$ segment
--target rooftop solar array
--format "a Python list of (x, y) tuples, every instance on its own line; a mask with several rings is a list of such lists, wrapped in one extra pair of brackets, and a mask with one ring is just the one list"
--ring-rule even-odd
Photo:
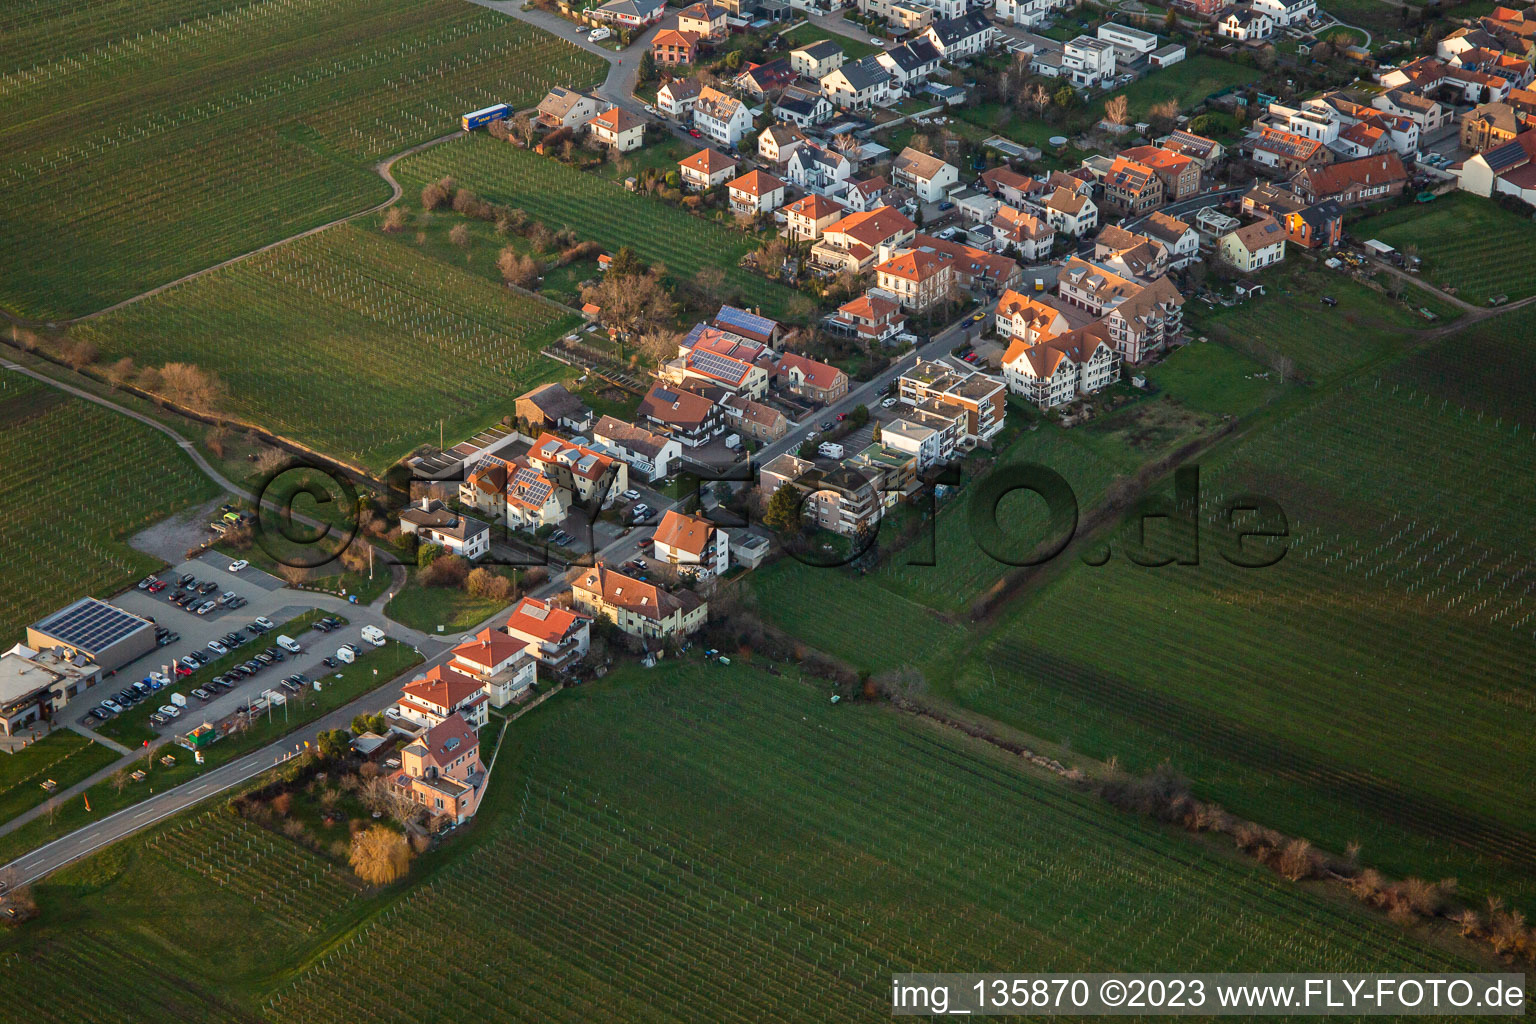
[(716, 325), (729, 329), (739, 329), (763, 336), (771, 336), (777, 325), (775, 321), (733, 306), (723, 305), (715, 318)]
[(700, 349), (695, 349), (690, 356), (690, 364), (695, 370), (724, 381), (738, 383), (747, 375), (750, 366), (742, 361)]
[(66, 645), (88, 652), (100, 651), (149, 626), (147, 621), (104, 602), (91, 598), (85, 598), (45, 618), (34, 626), (36, 630)]

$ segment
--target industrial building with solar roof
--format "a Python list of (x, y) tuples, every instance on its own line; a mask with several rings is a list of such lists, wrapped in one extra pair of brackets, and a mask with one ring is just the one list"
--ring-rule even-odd
[(64, 648), (83, 655), (105, 672), (111, 672), (153, 650), (156, 646), (154, 623), (101, 600), (86, 597), (46, 617), (27, 628), (27, 646), (38, 651), (50, 648)]

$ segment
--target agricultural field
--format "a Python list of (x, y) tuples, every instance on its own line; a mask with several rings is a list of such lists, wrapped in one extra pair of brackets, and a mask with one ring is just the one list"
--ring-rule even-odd
[[(27, 1000), (66, 964), (92, 964), (102, 948), (154, 948), (158, 980), (137, 957), (113, 961), (119, 991), (194, 1002), (226, 993), (230, 1018), (288, 1022), (440, 1019), (792, 1021), (889, 1019), (889, 974), (928, 968), (1079, 970), (1450, 970), (1470, 967), (1455, 954), (1323, 892), (1285, 882), (1226, 851), (1120, 813), (990, 747), (877, 706), (831, 705), (817, 688), (738, 664), (729, 668), (688, 660), (646, 672), (633, 667), (565, 695), (510, 727), (474, 828), (416, 863), (410, 887), (366, 895), (326, 860), (216, 809), (194, 815), (65, 870), (36, 889), (45, 917), (22, 935), (0, 936), (0, 957)], [(411, 950), (429, 950), (454, 970), (421, 972), (408, 987), (380, 984)], [(87, 985), (71, 1012), (82, 1022), (114, 1018), (117, 1000)], [(223, 914), (247, 922), (237, 935), (205, 927)]]
[(1427, 283), (1455, 288), (1460, 299), (1480, 305), (1493, 295), (1506, 294), (1513, 301), (1536, 293), (1536, 282), (1529, 271), (1536, 256), (1536, 229), (1528, 218), (1498, 206), (1490, 200), (1460, 191), (1426, 204), (1412, 204), (1370, 217), (1350, 226), (1350, 234), (1359, 240), (1377, 238), (1403, 251), (1417, 254), (1422, 259), (1421, 276)]
[(99, 347), (104, 362), (130, 355), (142, 365), (187, 361), (217, 374), (229, 390), (221, 411), (378, 474), (420, 444), (437, 441), (439, 419), (446, 437), (463, 437), (509, 413), (511, 397), (562, 370), (539, 351), (578, 323), (576, 316), (394, 242), (366, 225), (340, 225), (199, 277), (76, 328), (72, 334)]
[(6, 821), (48, 799), (48, 791), (43, 788), (43, 783), (52, 780), (58, 790), (66, 789), (113, 763), (120, 756), (109, 748), (68, 730), (61, 730), (46, 735), (19, 751), (0, 753), (0, 822)]
[(388, 199), (391, 190), (371, 165), (385, 156), (457, 130), (459, 115), (497, 101), (531, 105), (553, 84), (583, 86), (600, 78), (605, 64), (596, 56), (498, 13), (448, 0), (154, 0), (139, 4), (111, 1), (87, 6), (36, 2), (9, 5), (0, 16), (0, 184), (8, 197), (0, 214), (0, 303), (25, 316), (54, 318), (89, 313), (185, 274)]
[(163, 565), (158, 559), (132, 549), (126, 542), (132, 534), (169, 515), (220, 495), (219, 490), (169, 438), (145, 425), (10, 371), (0, 371), (0, 548), (0, 630), (6, 646), (18, 639), (26, 624), (84, 595), (108, 596)]
[[(1186, 334), (1229, 345), (1273, 370), (1283, 356), (1303, 378), (1318, 380), (1337, 376), (1371, 361), (1405, 353), (1410, 333), (1429, 329), (1433, 324), (1415, 311), (1420, 305), (1432, 309), (1441, 324), (1455, 317), (1457, 311), (1407, 284), (1401, 302), (1309, 260), (1293, 259), (1258, 278), (1266, 287), (1266, 294), (1225, 307), (1192, 297), (1185, 303)], [(1324, 296), (1338, 300), (1335, 307), (1322, 303)]]
[[(1200, 565), (1140, 568), (1118, 555), (1102, 568), (1072, 565), (1008, 609), (958, 666), (932, 677), (946, 694), (971, 709), (1072, 749), (1146, 770), (1166, 758), (1195, 779), (1198, 790), (1235, 810), (1338, 851), (1358, 840), (1369, 860), (1394, 873), (1459, 878), (1464, 891), (1491, 892), (1536, 908), (1536, 794), (1527, 783), (1536, 748), (1536, 707), (1524, 682), (1536, 633), (1536, 563), (1523, 500), (1536, 460), (1529, 424), (1457, 404), (1394, 369), (1379, 376), (1363, 374), (1203, 461)], [(1268, 568), (1237, 569), (1218, 553), (1215, 501), (1238, 492), (1271, 496), (1285, 513), (1289, 534), (1284, 559)], [(1460, 341), (1450, 341), (1437, 360), (1455, 359)]]
[(482, 134), (436, 147), (401, 161), (395, 168), (396, 176), (412, 195), (427, 183), (448, 176), (486, 200), (520, 209), (552, 230), (572, 229), (580, 240), (593, 240), (611, 251), (628, 245), (647, 263), (664, 263), (673, 279), (688, 281), (704, 267), (718, 267), (726, 272), (725, 287), (736, 290), (746, 304), (763, 306), (766, 314), (780, 313), (794, 291), (739, 268), (740, 258), (756, 247), (753, 239), (731, 228), (696, 217), (654, 199), (626, 191), (619, 185)]

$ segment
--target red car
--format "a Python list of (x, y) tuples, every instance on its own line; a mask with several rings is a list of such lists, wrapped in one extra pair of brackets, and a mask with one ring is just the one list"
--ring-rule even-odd
[(187, 676), (192, 674), (192, 671), (184, 666), (178, 664), (173, 666), (173, 671), (176, 676)]
[(687, 133), (694, 138), (700, 138), (702, 137), (701, 133), (698, 129), (694, 128), (690, 128)]
[(843, 421), (847, 419), (847, 413), (839, 413), (837, 417), (837, 421)]
[(149, 586), (148, 590), (152, 593), (158, 593), (166, 587), (166, 583), (163, 581), (156, 581)]

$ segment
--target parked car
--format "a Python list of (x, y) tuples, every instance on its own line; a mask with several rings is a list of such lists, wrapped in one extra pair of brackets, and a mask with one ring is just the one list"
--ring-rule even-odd
[(265, 617), (259, 617), (255, 620), (255, 624), (262, 628), (263, 631), (273, 629), (274, 625), (272, 621)]
[(209, 700), (211, 696), (207, 691), (202, 688), (195, 688), (190, 691), (193, 696), (205, 701)]
[(249, 561), (244, 559), (238, 559), (229, 564), (228, 571), (232, 573), (238, 573), (249, 566)]
[(220, 595), (216, 602), (220, 606), (228, 606), (238, 597), (234, 592), (230, 591)]
[(196, 589), (201, 594), (208, 594), (217, 589), (217, 583), (213, 581), (207, 581), (200, 584)]
[(152, 672), (148, 674), (151, 680), (159, 683), (163, 686), (168, 686), (171, 682), (170, 678), (162, 673), (158, 672)]
[(172, 719), (180, 716), (181, 710), (174, 705), (167, 704), (158, 708), (158, 713), (167, 718)]
[(890, 408), (897, 404), (897, 399), (893, 397), (888, 397), (881, 401), (881, 406), (884, 408)]
[(179, 577), (177, 583), (178, 586), (184, 588), (191, 584), (196, 582), (196, 578), (192, 573), (187, 573)]
[(147, 590), (153, 583), (157, 582), (157, 576), (151, 575), (138, 582), (137, 589), (142, 590)]
[(636, 501), (640, 496), (640, 491), (633, 489), (625, 490), (621, 497), (627, 501)]
[(339, 663), (335, 657), (328, 656), (322, 659), (322, 664), (329, 668), (333, 668), (337, 667)]
[(216, 602), (209, 600), (198, 606), (195, 613), (200, 616), (204, 616), (216, 607)]
[(169, 719), (157, 711), (149, 716), (149, 721), (156, 726), (163, 726), (169, 723)]
[(100, 721), (104, 721), (110, 718), (111, 714), (102, 707), (95, 707), (90, 710), (90, 716)]
[(153, 593), (158, 593), (165, 589), (167, 585), (164, 581), (157, 580), (148, 587), (148, 592)]
[(119, 714), (124, 710), (122, 706), (110, 699), (106, 699), (100, 702), (100, 707), (114, 714)]
[(229, 649), (225, 644), (217, 640), (208, 641), (207, 647), (217, 654), (222, 656), (228, 653)]

